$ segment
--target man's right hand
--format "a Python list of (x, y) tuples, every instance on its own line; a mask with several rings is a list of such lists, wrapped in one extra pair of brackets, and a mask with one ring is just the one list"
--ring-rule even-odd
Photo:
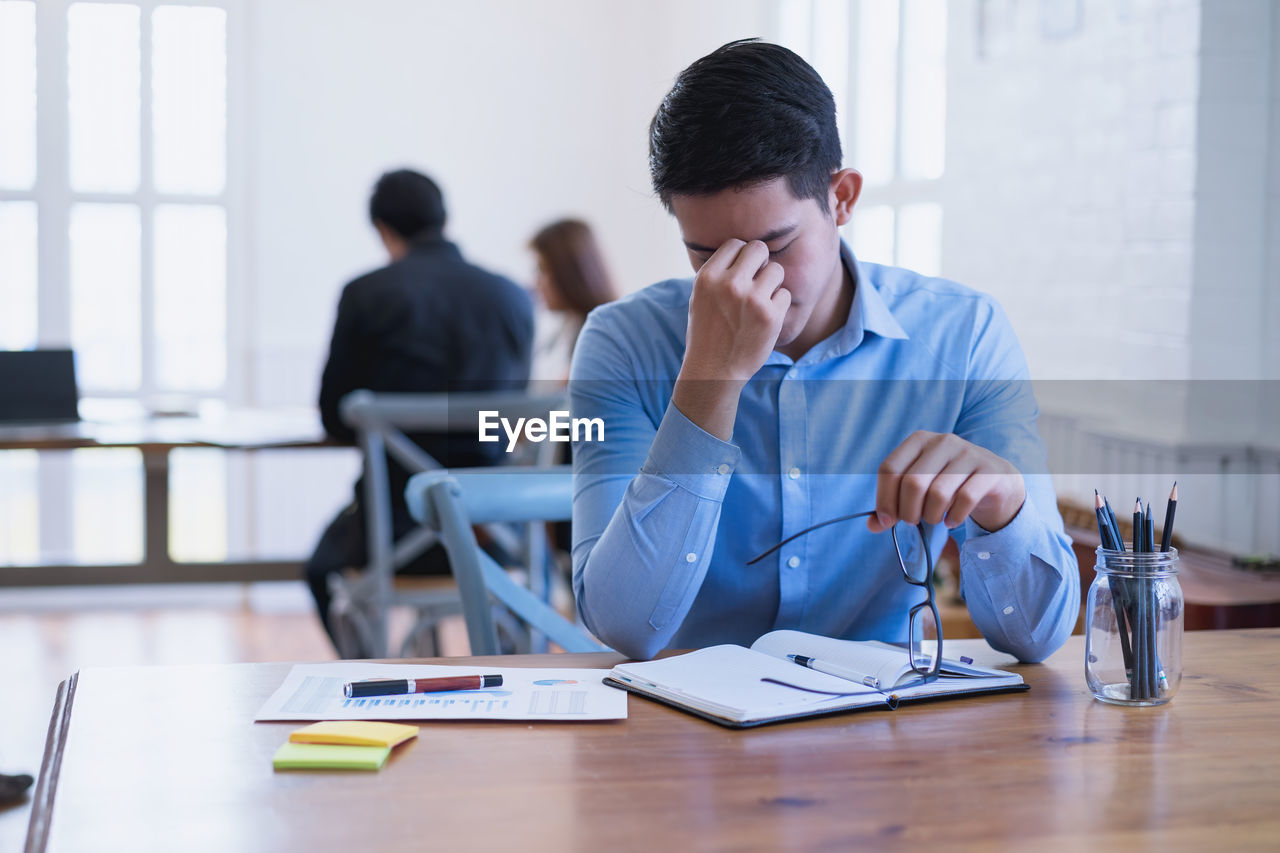
[(792, 297), (783, 284), (784, 272), (782, 266), (770, 261), (770, 253), (764, 242), (728, 239), (697, 271), (690, 302), (685, 354), (672, 401), (687, 418), (708, 432), (726, 441), (731, 439), (741, 387), (759, 370), (776, 344)]

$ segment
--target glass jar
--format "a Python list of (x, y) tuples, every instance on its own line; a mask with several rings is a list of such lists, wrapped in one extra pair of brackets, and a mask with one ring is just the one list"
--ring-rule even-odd
[(1178, 550), (1144, 553), (1110, 551), (1099, 547), (1096, 552), (1095, 579), (1089, 590), (1085, 621), (1086, 647), (1085, 675), (1092, 696), (1110, 704), (1148, 706), (1167, 703), (1178, 689), (1181, 678), (1181, 658), (1184, 612), (1183, 594), (1177, 578)]

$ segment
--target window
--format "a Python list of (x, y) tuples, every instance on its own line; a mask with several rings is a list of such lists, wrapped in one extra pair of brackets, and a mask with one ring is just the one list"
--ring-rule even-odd
[[(73, 346), (85, 414), (224, 404), (236, 391), (229, 385), (228, 290), (230, 220), (227, 157), (228, 121), (228, 19), (241, 0), (102, 2), (98, 0), (0, 0), (0, 215), (0, 347)], [(0, 454), (0, 535), (0, 562), (30, 561), (31, 534), (17, 535), (19, 522), (39, 531), (39, 551), (90, 563), (134, 559), (141, 551), (141, 460), (136, 452), (92, 451), (55, 455)], [(186, 473), (183, 458), (173, 458), (175, 481), (207, 483), (213, 519), (225, 516), (225, 465), (195, 454)], [(225, 525), (186, 525), (174, 529), (174, 551), (215, 560), (226, 550)], [(73, 507), (69, 524), (31, 516), (37, 506)], [(102, 507), (110, 505), (113, 524), (102, 524)]]
[(849, 161), (865, 175), (865, 188), (850, 229), (852, 242), (861, 259), (909, 267), (925, 274), (938, 275), (941, 262), (942, 211), (940, 185), (945, 166), (946, 50), (947, 5), (944, 0), (860, 0), (853, 24), (853, 140)]
[(941, 181), (945, 166), (946, 50), (947, 7), (945, 0), (799, 0), (780, 6), (779, 41), (808, 59), (829, 85), (835, 98), (847, 163), (862, 172), (866, 183), (847, 236), (860, 259), (905, 266), (927, 274), (938, 274), (941, 261)]

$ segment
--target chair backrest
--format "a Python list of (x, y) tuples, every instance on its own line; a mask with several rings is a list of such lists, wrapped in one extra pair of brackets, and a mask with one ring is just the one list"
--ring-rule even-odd
[(495, 410), (510, 418), (548, 417), (551, 411), (567, 407), (563, 390), (552, 394), (531, 394), (514, 391), (435, 394), (373, 392), (359, 389), (343, 397), (339, 412), (345, 423), (356, 431), (363, 457), (363, 504), (368, 552), (365, 573), (356, 597), (370, 597), (376, 624), (371, 627), (377, 644), (373, 652), (376, 656), (386, 656), (386, 614), (393, 598), (393, 574), (437, 542), (437, 530), (420, 526), (398, 541), (394, 538), (392, 497), (387, 459), (393, 457), (411, 473), (442, 469), (440, 463), (408, 437), (409, 432), (476, 435), (479, 412)]
[(472, 655), (501, 654), (490, 602), (491, 597), (506, 607), (515, 617), (568, 652), (602, 651), (603, 647), (532, 592), (515, 581), (477, 544), (472, 523), (561, 521), (571, 518), (572, 474), (569, 465), (549, 468), (503, 469), (459, 469), (418, 474), (411, 478), (405, 495), (411, 516), (439, 531), (461, 594)]

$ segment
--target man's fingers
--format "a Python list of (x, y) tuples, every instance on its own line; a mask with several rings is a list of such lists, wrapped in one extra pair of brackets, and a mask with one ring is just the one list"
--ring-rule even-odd
[[(919, 454), (899, 479), (897, 519), (910, 524), (916, 524), (923, 518), (925, 502), (929, 491), (934, 488), (938, 477), (957, 453), (957, 449), (948, 442), (946, 435), (935, 435), (926, 438)], [(937, 486), (940, 500), (946, 490), (946, 482)], [(945, 493), (948, 505), (950, 495)], [(952, 481), (957, 488), (961, 483)]]
[(780, 285), (771, 293), (770, 300), (775, 312), (775, 318), (781, 318), (790, 307), (792, 300), (792, 294), (785, 286)]
[(752, 287), (757, 277), (766, 266), (770, 265), (770, 254), (766, 245), (759, 241), (752, 241), (741, 246), (727, 272), (732, 280), (744, 289)]
[(932, 481), (927, 488), (920, 518), (930, 524), (938, 524), (956, 517), (962, 520), (964, 516), (957, 516), (953, 511), (957, 494), (963, 485), (973, 473), (976, 466), (963, 455), (951, 459)]
[(918, 431), (908, 436), (881, 464), (877, 472), (876, 514), (868, 520), (868, 528), (873, 532), (881, 532), (891, 526), (899, 519), (898, 504), (901, 477), (922, 452), (929, 437), (934, 434), (922, 431)]
[(731, 268), (737, 260), (742, 250), (747, 244), (740, 240), (734, 239), (729, 239), (718, 248), (702, 265), (698, 271), (701, 276), (705, 270), (709, 274), (717, 274)]

